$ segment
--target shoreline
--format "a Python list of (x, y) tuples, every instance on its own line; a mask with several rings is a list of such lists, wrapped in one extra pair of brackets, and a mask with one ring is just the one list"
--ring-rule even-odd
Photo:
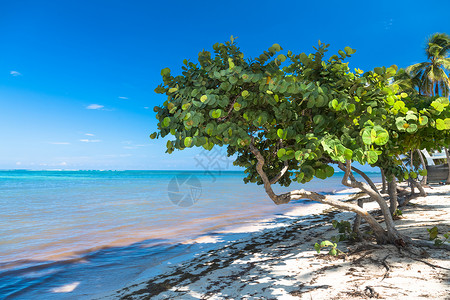
[[(393, 297), (397, 299), (412, 296), (419, 298), (450, 299), (450, 264), (447, 250), (423, 248), (427, 255), (415, 257), (407, 257), (413, 255), (399, 252), (395, 246), (389, 245), (380, 247), (372, 242), (368, 244), (340, 242), (337, 247), (348, 254), (332, 257), (322, 253), (317, 255), (313, 247), (314, 243), (329, 239), (338, 232), (331, 225), (331, 220), (352, 220), (354, 213), (340, 212), (329, 206), (314, 203), (305, 207), (295, 208), (283, 214), (284, 222), (276, 222), (277, 218), (269, 220), (264, 224), (261, 219), (255, 226), (260, 228), (255, 231), (246, 231), (241, 238), (207, 249), (210, 251), (199, 253), (188, 260), (164, 267), (159, 275), (153, 276), (151, 270), (146, 270), (124, 288), (119, 289), (112, 293), (99, 294), (96, 299), (138, 299), (142, 298), (161, 299), (227, 299), (232, 298), (255, 299), (325, 299), (362, 299), (370, 297)], [(450, 230), (449, 218), (450, 204), (445, 205), (442, 200), (450, 200), (450, 186), (433, 186), (427, 189), (429, 197), (412, 199), (413, 206), (404, 207), (404, 218), (396, 221), (398, 230), (414, 238), (427, 239), (430, 221), (434, 219), (431, 224), (437, 224), (440, 230)], [(329, 197), (345, 198), (349, 199), (356, 189), (345, 189)], [(376, 208), (376, 203), (365, 203), (368, 209)], [(410, 289), (408, 293), (402, 294), (401, 290), (406, 291)], [(192, 241), (198, 245), (201, 241)], [(395, 281), (399, 275), (402, 279)], [(411, 279), (415, 283), (411, 287)]]
[[(238, 222), (211, 227), (210, 231), (197, 233), (175, 243), (165, 242), (154, 244), (145, 240), (139, 240), (130, 245), (107, 246), (99, 244), (92, 248), (76, 251), (71, 250), (70, 255), (36, 260), (26, 259), (10, 261), (1, 265), (1, 276), (4, 281), (0, 286), (0, 294), (13, 298), (18, 297), (35, 297), (42, 295), (54, 299), (67, 296), (88, 299), (92, 299), (96, 294), (113, 291), (129, 284), (128, 280), (134, 280), (142, 277), (141, 274), (145, 274), (144, 278), (165, 272), (167, 268), (195, 258), (196, 254), (222, 247), (229, 243), (270, 228), (288, 226), (292, 219), (297, 217), (296, 210), (305, 211), (305, 207), (311, 207), (315, 205), (302, 200), (295, 202), (289, 207), (278, 207), (266, 199), (274, 209), (268, 210), (262, 210), (256, 214), (248, 212), (253, 217), (239, 218)], [(123, 276), (112, 275), (114, 272)]]

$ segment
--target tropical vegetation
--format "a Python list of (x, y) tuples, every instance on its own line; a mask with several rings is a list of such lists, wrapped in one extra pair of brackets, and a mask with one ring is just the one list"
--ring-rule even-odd
[[(212, 53), (204, 50), (199, 53), (197, 64), (184, 59), (181, 75), (173, 75), (169, 68), (160, 71), (164, 82), (154, 90), (168, 97), (163, 105), (154, 107), (158, 121), (158, 131), (152, 134), (150, 138), (171, 137), (167, 144), (167, 153), (193, 147), (202, 147), (210, 151), (214, 146), (226, 146), (230, 157), (234, 157), (234, 164), (243, 168), (246, 174), (243, 182), (263, 185), (267, 194), (275, 204), (287, 203), (295, 199), (311, 199), (337, 208), (355, 213), (369, 224), (378, 243), (391, 243), (402, 246), (412, 242), (409, 238), (400, 234), (395, 228), (393, 217), (398, 205), (396, 180), (407, 180), (424, 192), (416, 177), (427, 174), (425, 170), (410, 170), (402, 161), (401, 156), (415, 149), (435, 149), (450, 144), (450, 108), (448, 99), (444, 97), (428, 97), (394, 82), (398, 70), (396, 66), (381, 67), (365, 72), (359, 69), (351, 70), (346, 61), (357, 51), (349, 47), (327, 57), (329, 45), (319, 42), (312, 54), (285, 51), (276, 43), (256, 58), (247, 58), (232, 38), (228, 42), (214, 44)], [(276, 194), (273, 189), (274, 184), (289, 186), (294, 183), (305, 184), (315, 177), (323, 180), (334, 175), (335, 169), (341, 169), (343, 173), (342, 183), (347, 186), (360, 189), (380, 207), (386, 227), (382, 227), (372, 214), (363, 208), (363, 202), (357, 204), (336, 200), (325, 195), (302, 189), (296, 189), (288, 193)], [(381, 168), (388, 181), (390, 200), (389, 205), (368, 176), (355, 167), (355, 163)], [(443, 91), (441, 81), (434, 80), (433, 91)], [(355, 172), (363, 176), (364, 181), (357, 180)], [(424, 72), (417, 72), (414, 78), (422, 76)], [(421, 91), (428, 91), (425, 86), (421, 86)], [(356, 233), (360, 226), (354, 226)]]

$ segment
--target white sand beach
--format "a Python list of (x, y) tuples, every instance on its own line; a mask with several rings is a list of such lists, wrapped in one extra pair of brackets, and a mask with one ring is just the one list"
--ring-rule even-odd
[[(353, 220), (353, 214), (338, 211), (322, 204), (313, 204), (288, 213), (288, 221), (282, 224), (273, 224), (267, 228), (255, 231), (238, 240), (231, 241), (224, 246), (204, 253), (200, 253), (193, 259), (167, 268), (161, 275), (145, 278), (145, 273), (127, 287), (103, 296), (99, 299), (302, 299), (450, 299), (450, 263), (448, 250), (412, 247), (404, 250), (393, 245), (378, 246), (374, 241), (354, 243), (340, 241), (337, 247), (345, 253), (335, 257), (329, 256), (325, 250), (319, 255), (313, 248), (314, 243), (330, 239), (339, 232), (332, 227), (331, 220)], [(450, 231), (450, 186), (441, 186), (435, 185), (426, 189), (428, 196), (413, 199), (409, 206), (403, 208), (403, 217), (395, 221), (400, 232), (414, 239), (428, 240), (428, 229), (437, 226), (441, 235)], [(346, 198), (356, 190), (345, 190), (331, 197)], [(376, 209), (375, 203), (367, 203), (365, 207)]]

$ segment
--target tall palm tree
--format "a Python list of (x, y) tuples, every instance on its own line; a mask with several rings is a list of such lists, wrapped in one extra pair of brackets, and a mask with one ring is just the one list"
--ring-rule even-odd
[(416, 64), (409, 66), (406, 70), (414, 81), (418, 81), (419, 93), (429, 96), (443, 96), (448, 97), (450, 93), (450, 81), (446, 72), (448, 70), (450, 70), (450, 58), (446, 57), (450, 54), (450, 36), (445, 33), (434, 33), (427, 41), (425, 51), (427, 57), (429, 61)]
[[(448, 97), (450, 93), (450, 81), (446, 72), (448, 70), (450, 70), (450, 58), (446, 58), (450, 53), (450, 36), (445, 33), (435, 33), (427, 39), (425, 50), (425, 53), (429, 61), (412, 65), (407, 68), (406, 71), (401, 70), (395, 77), (395, 83), (399, 85), (403, 90), (407, 91), (410, 95), (417, 92), (421, 95), (428, 96), (443, 96)], [(449, 167), (449, 172), (447, 180), (447, 183), (450, 183), (450, 157), (447, 149), (445, 149), (448, 158), (447, 163)], [(417, 151), (423, 166), (425, 169), (425, 164), (421, 151)], [(425, 175), (421, 183), (426, 184), (427, 179)]]

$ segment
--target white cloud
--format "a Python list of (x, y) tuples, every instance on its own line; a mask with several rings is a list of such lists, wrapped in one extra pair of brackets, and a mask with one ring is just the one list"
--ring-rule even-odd
[(15, 163), (17, 164), (15, 165), (21, 165), (23, 163), (19, 161)]
[(17, 76), (21, 76), (22, 74), (20, 72), (12, 70), (11, 72), (10, 70), (10, 75), (11, 75), (15, 77)]
[(104, 108), (104, 106), (103, 105), (95, 104), (91, 104), (87, 106), (86, 109), (91, 109), (96, 110)]
[(111, 154), (107, 155), (104, 155), (104, 157), (109, 158), (124, 157), (130, 157), (133, 155), (129, 154)]
[(86, 136), (94, 136), (94, 134), (89, 133), (85, 133)]
[(144, 107), (144, 109), (149, 109), (149, 107)]
[(68, 145), (71, 143), (67, 142), (49, 142), (50, 144), (59, 145)]
[(95, 140), (85, 139), (81, 139), (78, 141), (85, 142), (89, 142), (87, 143), (92, 142), (101, 142), (101, 140)]
[(117, 98), (127, 100), (130, 98), (121, 96)]
[(123, 144), (127, 144), (127, 146), (123, 146), (123, 149), (136, 149), (141, 147), (145, 147), (148, 145), (144, 144), (135, 144), (131, 141), (122, 141)]

